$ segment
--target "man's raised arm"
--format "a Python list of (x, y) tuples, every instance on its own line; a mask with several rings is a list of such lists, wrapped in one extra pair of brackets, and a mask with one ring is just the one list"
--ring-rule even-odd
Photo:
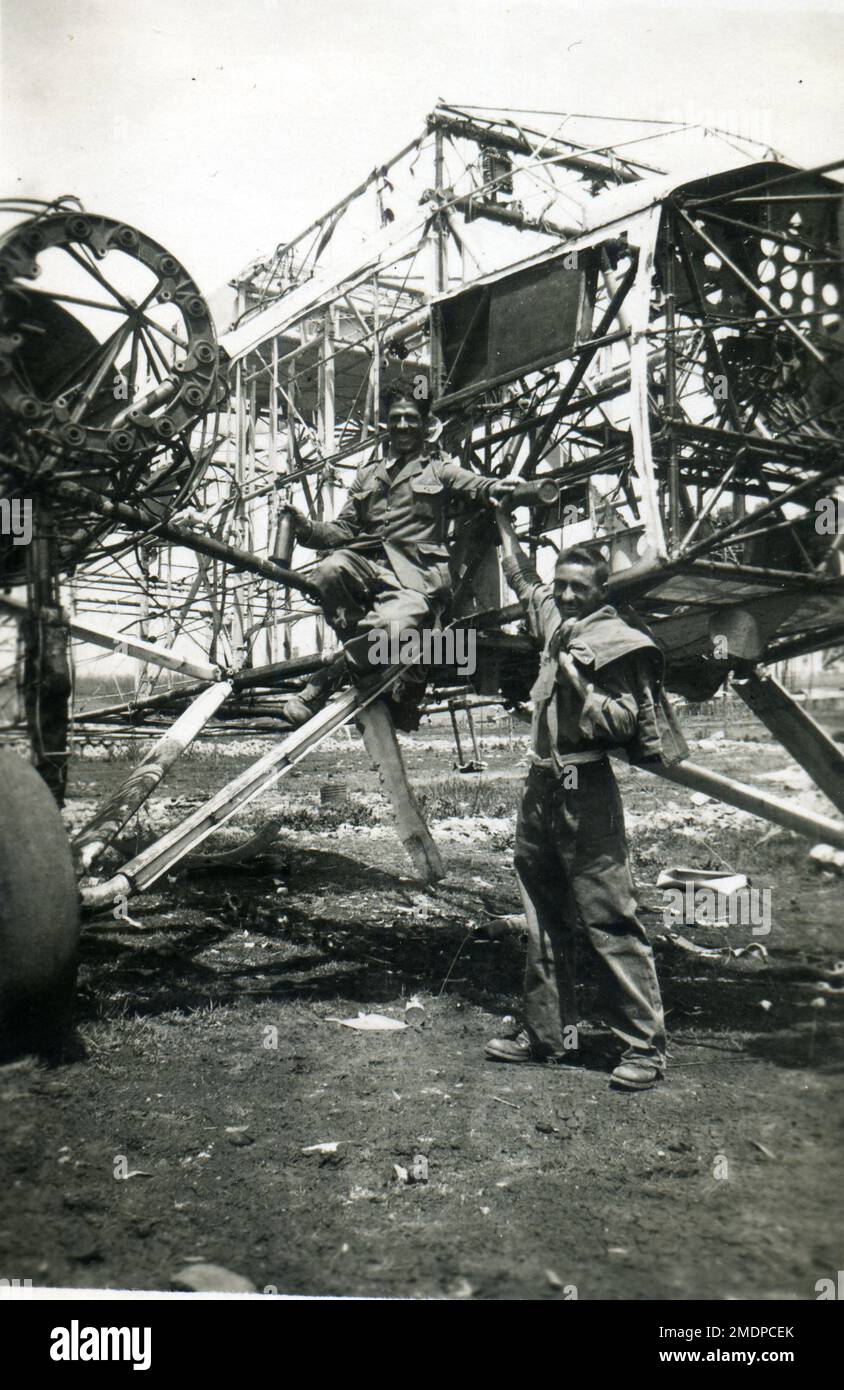
[(556, 611), (551, 588), (541, 583), (530, 559), (520, 545), (508, 514), (500, 506), (496, 511), (496, 519), (504, 553), (502, 572), (525, 610), (535, 635), (542, 640), (547, 636), (546, 628), (549, 623), (556, 623)]

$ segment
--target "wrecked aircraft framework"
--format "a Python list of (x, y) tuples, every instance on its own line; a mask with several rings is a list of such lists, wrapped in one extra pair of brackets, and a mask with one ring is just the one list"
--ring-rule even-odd
[[(610, 560), (612, 597), (647, 623), (666, 655), (668, 690), (694, 700), (710, 697), (726, 680), (844, 812), (844, 759), (837, 745), (763, 668), (844, 641), (844, 579), (836, 513), (841, 476), (843, 383), (841, 186), (828, 175), (842, 163), (804, 170), (741, 138), (685, 126), (439, 105), (418, 136), (302, 232), (236, 276), (234, 323), (219, 336), (197, 285), (168, 252), (132, 228), (63, 204), (5, 207), (15, 221), (0, 243), (0, 495), (11, 519), (13, 503), (33, 502), (33, 541), (0, 536), (5, 616), (21, 620), (27, 722), (37, 763), (60, 795), (67, 747), (68, 636), (136, 659), (139, 673), (131, 699), (77, 701), (76, 727), (179, 720), (80, 836), (76, 851), (86, 873), (209, 718), (231, 716), (248, 723), (277, 714), (279, 691), (294, 691), (332, 648), (309, 579), (309, 557), (279, 543), (280, 505), (289, 500), (318, 520), (335, 515), (358, 465), (383, 447), (383, 388), (397, 380), (431, 392), (436, 445), (480, 473), (553, 483), (549, 497), (515, 513), (518, 528), (544, 574), (561, 545), (576, 540), (602, 548)], [(342, 723), (358, 716), (392, 798), (399, 832), (422, 878), (442, 872), (436, 849), (415, 806), (384, 704), (346, 693), (129, 866), (114, 879), (82, 889), (91, 905), (148, 885)], [(480, 662), (472, 686), (448, 668), (433, 672), (429, 701), (525, 700), (530, 684), (530, 647), (503, 592), (491, 522), (470, 517), (455, 523), (451, 620), (476, 629)], [(844, 822), (806, 812), (681, 761), (665, 774), (817, 838), (844, 846)]]

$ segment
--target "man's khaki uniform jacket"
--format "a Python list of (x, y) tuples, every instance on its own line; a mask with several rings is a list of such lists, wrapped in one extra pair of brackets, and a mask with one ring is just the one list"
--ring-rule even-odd
[[(632, 762), (662, 762), (663, 752), (656, 707), (663, 669), (663, 657), (652, 638), (626, 624), (609, 604), (578, 620), (564, 623), (557, 608), (552, 586), (541, 583), (526, 556), (505, 558), (502, 569), (525, 609), (533, 635), (542, 643), (539, 673), (530, 694), (534, 705), (531, 762), (560, 772), (564, 763), (596, 759), (623, 748)], [(590, 688), (585, 698), (573, 688), (559, 666), (559, 651), (567, 650)]]
[(473, 500), (486, 500), (495, 480), (484, 478), (443, 457), (421, 453), (389, 470), (385, 458), (366, 463), (359, 468), (346, 502), (335, 520), (327, 522), (310, 521), (300, 532), (302, 543), (316, 550), (334, 550), (355, 542), (354, 549), (367, 554), (366, 542), (371, 542), (373, 552), (382, 549), (401, 587), (434, 596), (450, 588), (447, 543), (449, 497), (460, 494)]

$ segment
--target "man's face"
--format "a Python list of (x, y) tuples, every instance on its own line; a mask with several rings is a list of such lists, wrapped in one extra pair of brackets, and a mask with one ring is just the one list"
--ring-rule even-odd
[(581, 618), (596, 610), (604, 602), (602, 590), (596, 582), (594, 572), (588, 565), (564, 563), (556, 567), (554, 577), (554, 598), (562, 619)]
[(389, 411), (387, 422), (391, 449), (394, 454), (400, 456), (410, 456), (421, 448), (425, 430), (424, 423), (420, 410), (411, 402), (402, 400), (393, 404)]

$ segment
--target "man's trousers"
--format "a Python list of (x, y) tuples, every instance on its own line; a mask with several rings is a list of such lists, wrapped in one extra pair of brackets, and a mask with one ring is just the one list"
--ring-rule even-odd
[(535, 1051), (541, 1055), (571, 1057), (571, 1034), (563, 1031), (578, 1019), (575, 1001), (575, 967), (577, 943), (584, 942), (599, 965), (602, 1014), (623, 1046), (623, 1056), (665, 1065), (665, 1037), (662, 1005), (652, 949), (637, 915), (620, 795), (608, 759), (566, 766), (566, 776), (559, 780), (553, 772), (533, 767), (525, 785), (516, 828), (515, 868), (527, 918), (528, 938), (523, 1021)]
[(371, 633), (382, 632), (400, 638), (402, 633), (418, 630), (433, 621), (436, 611), (436, 596), (402, 588), (390, 567), (353, 551), (341, 549), (333, 552), (320, 562), (310, 577), (319, 590), (327, 619), (343, 642), (350, 667), (362, 675), (373, 674), (378, 666), (369, 660)]

